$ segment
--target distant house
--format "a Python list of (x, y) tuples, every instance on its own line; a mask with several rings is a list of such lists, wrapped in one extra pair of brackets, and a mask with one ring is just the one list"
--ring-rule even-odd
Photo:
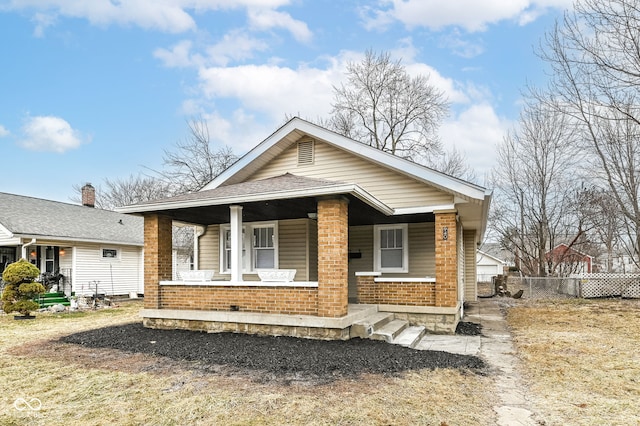
[(504, 269), (507, 264), (508, 263), (496, 257), (482, 251), (478, 250), (476, 254), (476, 259), (478, 282), (491, 282), (493, 277), (504, 274)]
[(0, 274), (8, 264), (24, 257), (45, 274), (63, 274), (62, 289), (68, 296), (73, 291), (80, 294), (100, 293), (110, 295), (123, 295), (143, 293), (144, 266), (143, 261), (143, 218), (94, 208), (95, 190), (91, 185), (84, 185), (82, 197), (84, 205), (77, 205), (0, 192)]
[[(349, 339), (351, 326), (381, 312), (437, 332), (453, 333), (463, 313), (464, 302), (476, 300), (476, 248), (484, 233), (491, 194), (487, 189), (378, 150), (295, 117), (198, 192), (122, 207), (117, 211), (144, 215), (145, 241), (145, 308), (141, 313), (146, 327), (293, 335), (312, 338)], [(197, 224), (200, 228), (194, 262), (198, 270), (183, 274), (176, 280), (172, 271), (172, 222)]]
[(562, 243), (557, 245), (551, 250), (546, 253), (547, 264), (552, 266), (548, 269), (556, 275), (563, 276), (567, 276), (573, 274), (588, 273), (592, 273), (592, 268), (593, 260), (592, 256), (585, 254), (566, 244)]

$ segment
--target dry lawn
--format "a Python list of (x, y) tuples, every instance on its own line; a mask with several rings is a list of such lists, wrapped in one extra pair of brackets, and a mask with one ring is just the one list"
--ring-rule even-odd
[[(186, 363), (140, 354), (130, 354), (114, 350), (92, 349), (54, 342), (59, 336), (83, 330), (137, 321), (138, 304), (133, 303), (114, 309), (68, 314), (39, 314), (35, 321), (15, 321), (12, 316), (0, 316), (0, 425), (93, 425), (112, 424), (135, 425), (212, 425), (325, 424), (330, 425), (371, 424), (415, 425), (487, 425), (495, 423), (490, 390), (494, 385), (494, 378), (450, 370), (418, 371), (397, 377), (369, 376), (322, 385), (304, 384), (259, 383), (248, 375), (235, 375), (202, 371)], [(20, 398), (37, 406), (36, 398), (43, 404), (39, 410), (31, 410), (22, 403)]]
[(531, 302), (509, 309), (508, 319), (524, 369), (522, 373), (527, 379), (534, 403), (549, 425), (640, 425), (640, 302), (625, 300), (570, 300), (560, 301)]

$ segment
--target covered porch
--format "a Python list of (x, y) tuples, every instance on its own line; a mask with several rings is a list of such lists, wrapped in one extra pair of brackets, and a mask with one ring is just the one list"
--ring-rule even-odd
[[(145, 265), (145, 297), (142, 315), (146, 327), (199, 330), (213, 332), (225, 331), (329, 339), (347, 339), (351, 337), (351, 327), (377, 312), (391, 312), (413, 324), (426, 326), (432, 332), (453, 333), (462, 313), (463, 288), (464, 240), (475, 240), (475, 231), (463, 231), (453, 205), (410, 212), (395, 211), (356, 185), (288, 175), (258, 181), (242, 183), (174, 198), (127, 210), (144, 215)], [(199, 238), (204, 242), (197, 255), (196, 268), (207, 272), (202, 277), (172, 280), (172, 221), (196, 224), (203, 230)], [(262, 268), (269, 270), (297, 270), (294, 279), (260, 279), (257, 274)], [(380, 243), (378, 235), (395, 238), (395, 244)], [(265, 234), (270, 241), (260, 243)], [(265, 232), (274, 223), (274, 230)]]

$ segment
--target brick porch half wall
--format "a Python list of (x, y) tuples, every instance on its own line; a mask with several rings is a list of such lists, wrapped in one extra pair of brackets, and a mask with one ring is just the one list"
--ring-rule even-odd
[(169, 217), (153, 214), (153, 215), (144, 215), (144, 307), (148, 309), (156, 309), (161, 307), (159, 285), (159, 281), (172, 280), (172, 221)]
[(342, 197), (337, 198), (321, 199), (317, 201), (318, 229), (318, 316), (325, 317), (339, 317), (346, 316), (348, 311), (348, 200)]

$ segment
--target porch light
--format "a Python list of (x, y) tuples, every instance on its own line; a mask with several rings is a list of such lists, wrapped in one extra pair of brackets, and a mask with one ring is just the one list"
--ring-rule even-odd
[(64, 256), (65, 254), (65, 250), (64, 248), (60, 248), (59, 253), (60, 256)]
[(33, 249), (30, 253), (30, 257), (33, 258), (37, 257), (36, 256), (36, 251), (34, 250)]

